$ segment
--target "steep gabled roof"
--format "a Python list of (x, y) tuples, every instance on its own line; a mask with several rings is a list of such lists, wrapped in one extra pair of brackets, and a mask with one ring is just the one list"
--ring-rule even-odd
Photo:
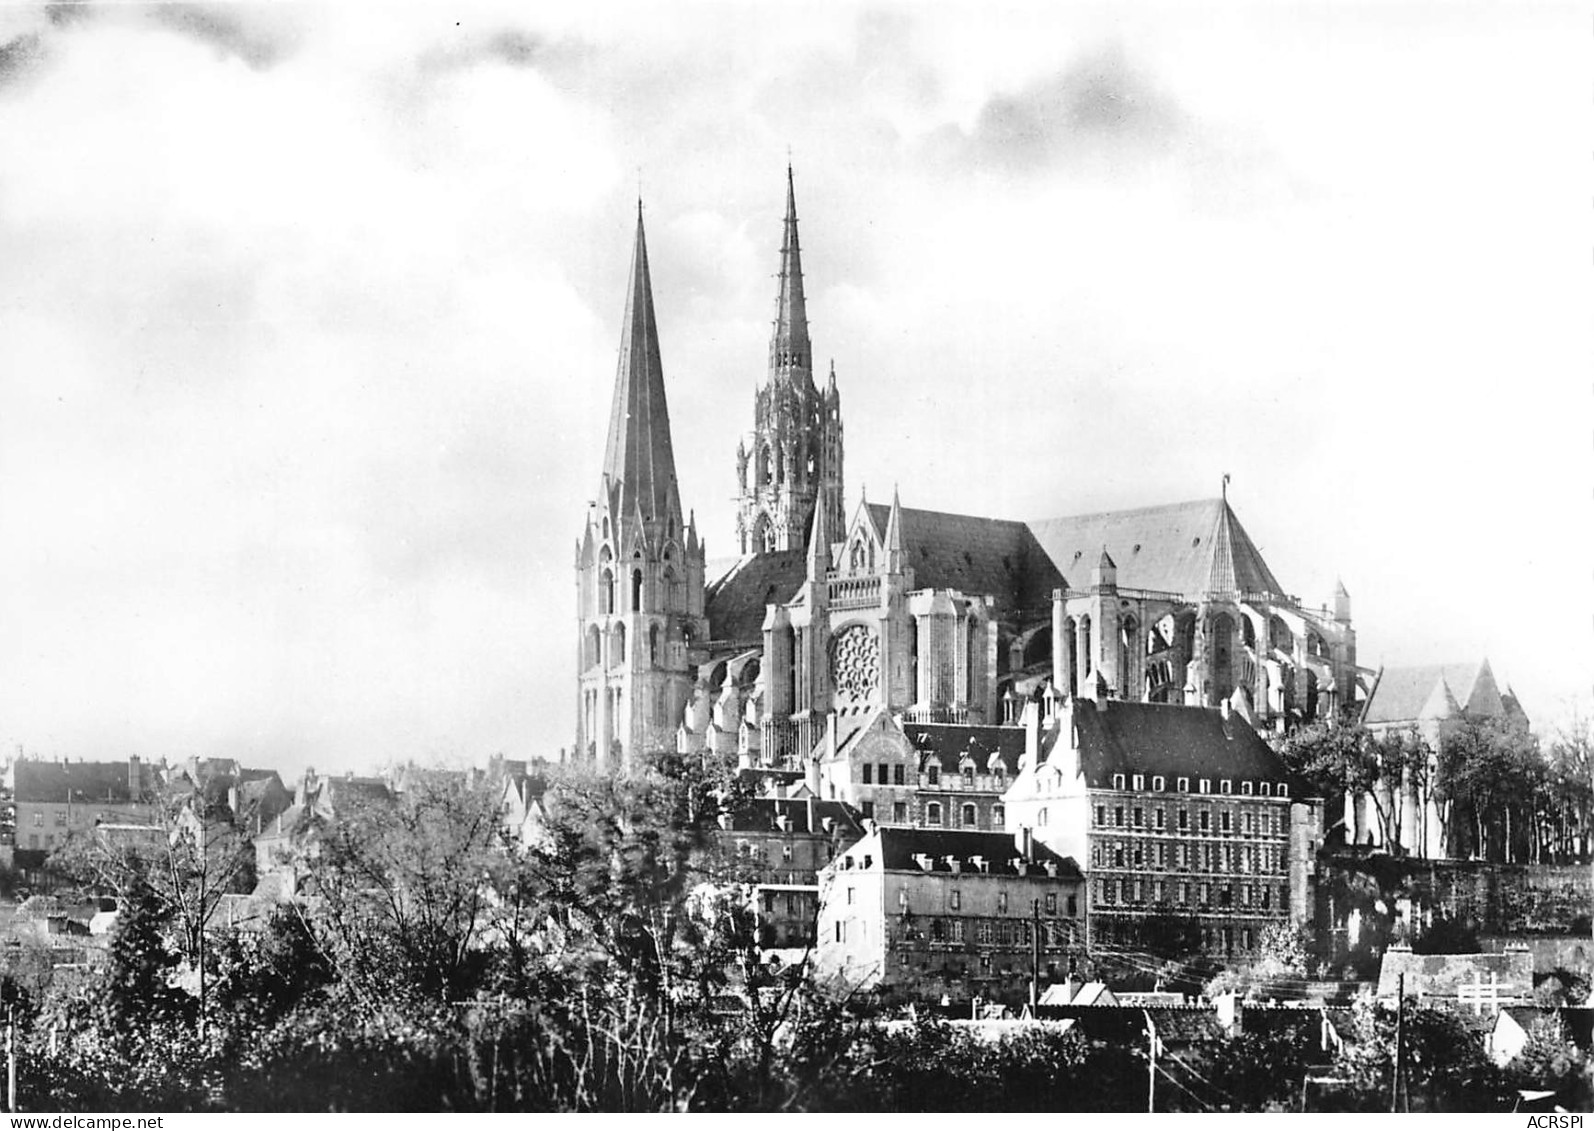
[[(1022, 522), (901, 507), (902, 566), (913, 571), (916, 588), (955, 589), (969, 596), (993, 596), (998, 617), (1010, 617), (1017, 613), (1035, 613), (1048, 608), (1052, 590), (1065, 584), (1028, 525)], [(888, 504), (868, 503), (869, 516), (879, 532), (888, 531), (892, 507)]]
[[(1108, 699), (1101, 710), (1085, 701), (1072, 714), (1078, 731), (1080, 760), (1089, 788), (1112, 788), (1113, 774), (1163, 776), (1170, 791), (1178, 777), (1190, 777), (1192, 793), (1199, 778), (1211, 779), (1213, 795), (1218, 796), (1220, 780), (1288, 783), (1293, 794), (1302, 787), (1253, 727), (1236, 713), (1225, 719), (1220, 710), (1200, 707), (1143, 703)], [(1043, 741), (1043, 756), (1048, 756), (1062, 736), (1056, 729)]]
[[(14, 801), (21, 803), (129, 804), (152, 799), (160, 783), (158, 771), (147, 763), (115, 762), (46, 762), (23, 758), (14, 763)], [(137, 790), (132, 788), (129, 771), (136, 772)]]
[(717, 642), (744, 644), (762, 641), (762, 628), (768, 603), (783, 604), (791, 601), (806, 579), (805, 555), (800, 549), (750, 555), (737, 560), (727, 573), (710, 582), (707, 588), (705, 607), (712, 639)]
[(1105, 548), (1116, 565), (1119, 587), (1195, 595), (1211, 591), (1285, 593), (1224, 498), (1041, 520), (1029, 525), (1057, 571), (1081, 589), (1089, 580), (1089, 571)]
[(1441, 682), (1446, 685), (1457, 710), (1475, 718), (1493, 718), (1520, 711), (1520, 707), (1502, 695), (1486, 658), (1478, 661), (1387, 668), (1381, 673), (1365, 716), (1365, 722), (1372, 724), (1402, 723), (1446, 716), (1434, 713), (1442, 704), (1434, 698)]
[(908, 739), (921, 754), (933, 757), (945, 774), (957, 774), (965, 750), (971, 752), (981, 773), (986, 772), (991, 753), (998, 754), (1008, 775), (1017, 774), (1020, 760), (1025, 752), (1026, 736), (1024, 728), (981, 725), (928, 724), (907, 722), (901, 726)]

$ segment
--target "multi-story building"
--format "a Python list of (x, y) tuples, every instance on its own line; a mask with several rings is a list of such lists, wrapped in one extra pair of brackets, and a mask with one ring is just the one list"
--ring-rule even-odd
[(1037, 735), (1038, 757), (1028, 763), (1005, 796), (1011, 825), (1032, 830), (1037, 840), (1080, 860), (1089, 878), (1091, 946), (1136, 949), (1169, 917), (1197, 930), (1206, 949), (1220, 953), (1251, 951), (1268, 923), (1305, 920), (1321, 824), (1320, 801), (1302, 795), (1302, 786), (1238, 711), (1075, 697), (1067, 701), (1048, 699), (1046, 718), (1038, 705), (1030, 707), (1025, 720)]
[(1025, 999), (1034, 974), (1042, 986), (1068, 975), (1071, 961), (1084, 956), (1086, 896), (1079, 864), (1022, 833), (938, 830), (876, 826), (821, 873), (817, 947), (814, 968), (819, 980), (843, 991), (865, 990), (889, 997), (966, 1000), (973, 997), (1015, 1002)]
[(18, 858), (36, 867), (45, 856), (64, 845), (70, 836), (103, 824), (148, 824), (154, 819), (158, 800), (164, 787), (164, 769), (133, 756), (122, 762), (53, 762), (20, 757), (7, 770), (15, 805), (15, 850), (35, 854)]
[(854, 804), (864, 816), (885, 825), (977, 830), (1003, 830), (1007, 824), (1002, 796), (1017, 774), (1026, 743), (1022, 727), (915, 722), (895, 717), (880, 708), (844, 742), (830, 750), (828, 740), (817, 753), (819, 787), (824, 797)]
[(858, 813), (845, 804), (806, 797), (791, 798), (770, 796), (747, 800), (721, 817), (720, 845), (739, 880), (752, 884), (760, 947), (766, 950), (802, 951), (814, 944), (821, 870), (865, 833)]

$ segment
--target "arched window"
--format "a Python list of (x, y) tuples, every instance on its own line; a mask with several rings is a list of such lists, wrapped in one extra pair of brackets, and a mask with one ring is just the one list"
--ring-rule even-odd
[(649, 629), (649, 664), (656, 666), (658, 662), (659, 640), (660, 636), (658, 624), (653, 624)]
[(1002, 803), (993, 804), (992, 811), (992, 829), (1002, 829), (1005, 825), (1005, 807)]
[(942, 810), (940, 802), (930, 802), (926, 804), (925, 813), (926, 825), (939, 826), (942, 824)]
[(977, 826), (977, 811), (976, 806), (972, 803), (964, 803), (961, 808), (961, 821), (963, 826), (967, 828), (972, 828)]
[(600, 612), (604, 614), (611, 614), (615, 612), (615, 578), (612, 570), (606, 568), (602, 574), (600, 582)]
[(634, 569), (631, 576), (631, 602), (630, 607), (633, 612), (640, 611), (642, 606), (643, 575), (641, 569)]
[(761, 450), (759, 461), (758, 478), (760, 485), (766, 485), (770, 484), (773, 472), (774, 456), (769, 446), (765, 445)]
[(1242, 617), (1241, 623), (1242, 627), (1242, 643), (1247, 647), (1255, 649), (1256, 644), (1256, 639), (1254, 626), (1250, 617)]
[(587, 636), (586, 663), (588, 667), (598, 666), (601, 659), (601, 638), (599, 629), (597, 625), (590, 625)]
[(626, 659), (626, 631), (624, 623), (616, 623), (614, 631), (612, 664), (623, 664)]

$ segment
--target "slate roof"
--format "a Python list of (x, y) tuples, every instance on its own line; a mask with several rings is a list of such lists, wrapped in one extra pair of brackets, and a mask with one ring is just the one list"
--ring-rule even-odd
[(1051, 1020), (1073, 1019), (1080, 1030), (1093, 1039), (1143, 1044), (1147, 1013), (1155, 1027), (1159, 1042), (1180, 1045), (1220, 1041), (1225, 1036), (1213, 1010), (1206, 1007), (1134, 1007), (1078, 1005), (1040, 1005), (1035, 1010), (1036, 1018)]
[[(925, 854), (935, 861), (930, 871), (949, 872), (950, 868), (944, 858), (951, 855), (961, 861), (968, 872), (977, 874), (971, 861), (977, 855), (988, 861), (990, 874), (1014, 874), (1010, 861), (1022, 854), (1015, 836), (1011, 833), (956, 830), (939, 830), (882, 826), (876, 830), (883, 869), (890, 871), (924, 871), (914, 857)], [(1035, 841), (1032, 846), (1034, 863), (1042, 865), (1050, 861), (1058, 864), (1058, 876), (1076, 879), (1083, 878), (1077, 862)], [(856, 856), (863, 848), (856, 844), (849, 852)]]
[(1487, 659), (1468, 662), (1385, 668), (1379, 678), (1363, 720), (1370, 724), (1390, 724), (1444, 717), (1438, 710), (1441, 680), (1460, 709), (1475, 717), (1498, 717), (1507, 713), (1506, 697), (1502, 696)]
[(728, 571), (708, 584), (705, 602), (705, 609), (713, 641), (739, 644), (762, 643), (762, 630), (767, 604), (790, 602), (806, 579), (805, 555), (800, 549), (745, 556), (737, 560)]
[(609, 488), (619, 487), (617, 512), (626, 517), (638, 512), (646, 520), (680, 513), (680, 509), (658, 335), (641, 210), (639, 204), (631, 278), (624, 317), (621, 346), (603, 468)]
[(1003, 727), (990, 725), (919, 724), (904, 722), (901, 729), (920, 754), (934, 757), (946, 774), (957, 774), (964, 751), (972, 751), (980, 773), (987, 772), (990, 755), (994, 752), (998, 754), (1009, 775), (1016, 775), (1026, 746), (1026, 731), (1020, 727)]
[(833, 823), (833, 832), (844, 840), (855, 841), (864, 835), (861, 814), (842, 802), (814, 799), (811, 810), (809, 800), (765, 797), (750, 799), (737, 807), (732, 816), (732, 830), (739, 832), (779, 832), (776, 817), (783, 814), (790, 819), (790, 832), (806, 834), (815, 831), (809, 827), (810, 811), (819, 833), (824, 834), (823, 821), (829, 818)]
[(19, 803), (131, 803), (142, 801), (152, 796), (159, 784), (159, 776), (150, 764), (138, 762), (139, 797), (130, 790), (130, 762), (49, 762), (21, 759), (14, 764), (14, 800)]
[(1283, 595), (1284, 591), (1224, 498), (1040, 520), (1029, 525), (1054, 565), (1077, 590), (1089, 586), (1091, 571), (1105, 548), (1116, 564), (1118, 587), (1194, 595), (1211, 591), (1268, 592)]
[[(1112, 788), (1113, 774), (1164, 776), (1170, 790), (1179, 776), (1191, 777), (1192, 792), (1198, 788), (1194, 779), (1211, 778), (1213, 796), (1219, 796), (1218, 780), (1288, 782), (1292, 794), (1301, 793), (1302, 785), (1239, 713), (1224, 719), (1219, 709), (1177, 705), (1153, 704), (1108, 699), (1103, 710), (1083, 700), (1072, 715), (1079, 734), (1080, 761), (1089, 788)], [(1062, 734), (1054, 729), (1044, 740), (1042, 755), (1046, 758)]]
[[(902, 507), (903, 566), (913, 570), (915, 588), (956, 589), (969, 596), (993, 596), (998, 618), (1010, 618), (1019, 613), (1036, 613), (1049, 609), (1052, 591), (1065, 583), (1028, 524), (1022, 522)], [(889, 504), (871, 503), (866, 505), (875, 527), (884, 537), (891, 509)]]

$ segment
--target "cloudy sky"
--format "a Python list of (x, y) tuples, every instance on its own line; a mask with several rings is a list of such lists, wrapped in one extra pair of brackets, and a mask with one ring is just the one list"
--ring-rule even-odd
[(844, 401), (848, 491), (944, 510), (1029, 518), (1213, 496), (1227, 471), (1237, 512), (1287, 587), (1319, 602), (1341, 575), (1352, 593), (1365, 664), (1489, 657), (1541, 724), (1587, 709), (1594, 672), (1591, 25), (1587, 5), (886, 5), (397, 5), (304, 3), (0, 6), (0, 743), (46, 757), (219, 754), (296, 770), (556, 753), (573, 735), (573, 544), (597, 482), (640, 178), (682, 489), (717, 557), (731, 544), (734, 449), (765, 361), (788, 151), (795, 166), (815, 353), (834, 360)]

